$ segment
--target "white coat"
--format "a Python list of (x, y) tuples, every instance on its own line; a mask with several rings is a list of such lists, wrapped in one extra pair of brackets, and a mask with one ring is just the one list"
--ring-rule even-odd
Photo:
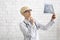
[(24, 21), (20, 23), (20, 28), (24, 36), (24, 40), (39, 40), (39, 36), (37, 30), (39, 29), (46, 30), (50, 27), (51, 27), (54, 22), (55, 21), (51, 21), (46, 25), (45, 26), (40, 24), (39, 22), (35, 21), (34, 25), (32, 25), (29, 21), (25, 19)]

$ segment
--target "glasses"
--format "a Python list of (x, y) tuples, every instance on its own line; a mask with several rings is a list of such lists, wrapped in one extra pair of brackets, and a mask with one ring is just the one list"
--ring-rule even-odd
[(31, 8), (30, 10), (26, 10), (24, 13), (32, 11)]

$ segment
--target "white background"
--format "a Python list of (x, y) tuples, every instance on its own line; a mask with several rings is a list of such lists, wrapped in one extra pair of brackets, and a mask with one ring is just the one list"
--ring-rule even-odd
[(60, 15), (59, 12), (60, 14), (60, 9), (59, 11), (60, 8), (59, 3), (60, 5), (60, 0), (0, 0), (0, 40), (23, 40), (23, 35), (20, 29), (19, 24), (24, 18), (23, 17), (20, 13), (20, 8), (23, 6), (29, 6), (32, 10), (31, 15), (32, 13), (33, 18), (34, 18), (40, 22), (41, 24), (45, 25), (50, 21), (52, 14), (45, 14), (43, 13), (44, 9), (44, 5), (45, 3), (52, 4), (53, 4), (54, 10), (56, 14), (56, 18), (55, 23), (52, 27), (51, 29), (50, 27), (50, 29), (46, 31), (40, 30), (38, 30), (38, 32), (40, 36), (40, 40), (59, 40), (60, 38), (60, 26), (59, 28), (60, 24), (59, 26), (60, 20), (59, 22), (60, 18), (59, 19)]

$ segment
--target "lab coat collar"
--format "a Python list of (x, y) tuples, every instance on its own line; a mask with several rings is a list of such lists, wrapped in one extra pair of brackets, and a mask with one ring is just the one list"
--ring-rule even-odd
[[(31, 25), (31, 23), (26, 19), (24, 19), (24, 22), (27, 24)], [(35, 23), (35, 20), (34, 21)]]
[(26, 19), (24, 19), (24, 21), (26, 24), (30, 24), (30, 22)]

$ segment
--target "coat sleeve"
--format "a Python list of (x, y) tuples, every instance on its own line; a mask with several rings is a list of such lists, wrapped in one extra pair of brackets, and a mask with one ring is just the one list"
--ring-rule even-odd
[(37, 23), (37, 29), (47, 30), (48, 28), (52, 27), (52, 26), (54, 22), (55, 21), (50, 21), (48, 24), (44, 25), (41, 24), (37, 22), (36, 25)]
[(20, 28), (22, 33), (28, 37), (31, 37), (31, 35), (28, 30), (28, 28), (26, 28), (26, 25), (22, 23), (20, 23)]

